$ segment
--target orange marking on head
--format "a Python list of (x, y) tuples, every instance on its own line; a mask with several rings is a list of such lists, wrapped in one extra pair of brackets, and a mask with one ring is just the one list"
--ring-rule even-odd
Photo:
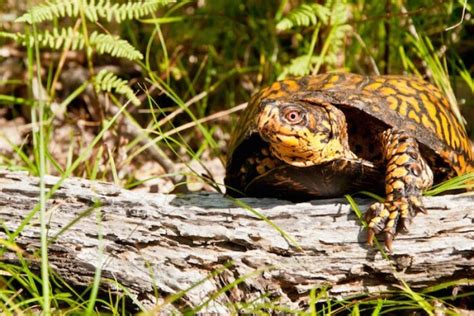
[(282, 134), (289, 135), (294, 133), (294, 128), (291, 128), (293, 127), (287, 125), (275, 124), (277, 126), (276, 130), (278, 130), (278, 133)]
[(329, 130), (332, 128), (332, 127), (329, 121), (325, 120), (321, 122), (318, 122), (324, 127)]

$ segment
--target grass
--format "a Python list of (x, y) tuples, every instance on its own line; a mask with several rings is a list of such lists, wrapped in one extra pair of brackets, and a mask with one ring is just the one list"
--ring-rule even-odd
[[(14, 252), (19, 264), (0, 263), (0, 310), (7, 315), (28, 314), (40, 310), (45, 314), (96, 313), (100, 310), (116, 315), (127, 313), (127, 301), (135, 301), (122, 286), (123, 296), (99, 293), (100, 267), (96, 272), (92, 286), (79, 290), (71, 287), (51, 271), (48, 264), (48, 245), (83, 217), (99, 211), (100, 204), (86, 210), (54, 237), (48, 233), (47, 201), (64, 179), (75, 176), (112, 182), (130, 188), (147, 185), (161, 179), (172, 180), (175, 185), (186, 185), (186, 174), (197, 173), (190, 162), (197, 161), (206, 173), (193, 175), (209, 188), (218, 191), (223, 189), (208, 165), (212, 157), (224, 164), (230, 130), (235, 126), (238, 109), (259, 87), (286, 76), (345, 70), (362, 73), (376, 73), (382, 70), (422, 76), (437, 84), (448, 97), (457, 114), (459, 100), (471, 101), (473, 88), (472, 59), (474, 48), (469, 40), (472, 8), (468, 2), (449, 0), (435, 5), (427, 0), (411, 1), (404, 6), (392, 1), (324, 1), (317, 5), (302, 7), (299, 2), (282, 0), (277, 5), (272, 1), (208, 1), (200, 4), (196, 1), (180, 1), (163, 6), (149, 14), (112, 23), (104, 20), (91, 21), (81, 5), (77, 17), (58, 16), (38, 24), (12, 23), (6, 15), (0, 14), (0, 46), (12, 54), (0, 58), (2, 65), (9, 58), (26, 73), (0, 80), (0, 103), (7, 118), (24, 118), (31, 126), (18, 144), (9, 140), (11, 151), (0, 156), (0, 165), (13, 170), (26, 170), (40, 178), (39, 203), (14, 232), (3, 227), (4, 238), (0, 239), (0, 255)], [(444, 283), (416, 293), (400, 280), (402, 287), (399, 292), (386, 293), (343, 300), (329, 299), (325, 288), (315, 288), (308, 292), (309, 308), (294, 311), (267, 296), (247, 302), (236, 302), (232, 310), (265, 315), (268, 311), (310, 315), (370, 313), (376, 315), (408, 309), (434, 313), (434, 294), (467, 283)], [(94, 31), (115, 34), (128, 41), (134, 50), (122, 50), (124, 58), (115, 58), (96, 49), (90, 37)], [(29, 227), (38, 213), (40, 218), (41, 245), (39, 253), (27, 254), (16, 242), (18, 236)], [(75, 50), (73, 38), (65, 42), (40, 43), (40, 35), (44, 30), (67, 27), (83, 34), (84, 46)], [(471, 174), (452, 179), (429, 190), (426, 195), (435, 195), (451, 190), (464, 189), (474, 178)], [(262, 267), (226, 286), (204, 301), (203, 305), (182, 312), (193, 315), (221, 294), (271, 267)], [(41, 1), (7, 3), (8, 11), (18, 15)], [(17, 33), (31, 38), (33, 44), (25, 47), (11, 45)], [(45, 174), (56, 174), (62, 179), (55, 187), (47, 189), (44, 180)], [(166, 297), (164, 304), (174, 304), (187, 294), (183, 291)], [(96, 77), (104, 67), (110, 68), (115, 77), (107, 80)], [(262, 217), (296, 247), (299, 242), (266, 219)], [(455, 95), (453, 86), (466, 86), (471, 95)], [(30, 260), (40, 260), (40, 273), (29, 266)], [(448, 307), (453, 296), (435, 297)], [(151, 314), (165, 308), (158, 305), (153, 311), (142, 308), (143, 314)], [(462, 110), (472, 113), (474, 104), (466, 104)], [(151, 166), (162, 171), (157, 173), (143, 172)], [(138, 56), (135, 50), (144, 56), (140, 61), (125, 56)], [(347, 197), (354, 210), (358, 209), (356, 203)], [(261, 217), (254, 209), (238, 204)], [(98, 216), (97, 225), (99, 233), (102, 224)], [(223, 272), (217, 269), (209, 278)], [(136, 97), (142, 105), (132, 104)], [(125, 135), (131, 127), (135, 132)]]

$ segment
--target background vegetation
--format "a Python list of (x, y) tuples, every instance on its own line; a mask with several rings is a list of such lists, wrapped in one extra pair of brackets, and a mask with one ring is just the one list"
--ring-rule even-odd
[[(434, 1), (367, 0), (323, 1), (263, 0), (255, 1), (181, 0), (101, 1), (97, 0), (33, 1), (3, 0), (0, 16), (0, 165), (15, 170), (26, 170), (35, 175), (54, 174), (64, 177), (77, 176), (114, 182), (127, 188), (166, 192), (204, 189), (222, 191), (223, 167), (230, 133), (243, 105), (255, 91), (275, 80), (287, 77), (336, 71), (349, 71), (364, 74), (413, 74), (435, 83), (448, 95), (454, 109), (461, 109), (468, 124), (474, 121), (473, 79), (474, 55), (472, 4), (462, 0)], [(14, 313), (38, 306), (93, 310), (96, 299), (88, 301), (90, 292), (71, 300), (55, 294), (51, 297), (40, 293), (49, 293), (46, 247), (44, 242), (42, 277), (35, 277), (26, 267), (2, 266), (3, 270), (17, 277), (0, 279), (0, 310)], [(120, 307), (102, 302), (102, 307), (116, 313)], [(42, 196), (40, 211), (43, 215), (46, 196)], [(20, 284), (27, 290), (19, 293), (15, 287)]]

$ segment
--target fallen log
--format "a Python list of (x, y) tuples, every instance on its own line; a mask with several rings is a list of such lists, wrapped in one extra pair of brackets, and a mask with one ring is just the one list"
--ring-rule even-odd
[[(50, 265), (65, 281), (74, 286), (86, 286), (91, 284), (96, 268), (102, 268), (102, 288), (120, 292), (123, 285), (136, 304), (148, 308), (165, 302), (168, 295), (182, 291), (187, 291), (175, 304), (180, 307), (196, 307), (211, 296), (213, 301), (202, 310), (209, 312), (229, 313), (228, 303), (249, 301), (267, 294), (279, 298), (281, 304), (295, 307), (308, 298), (309, 289), (326, 286), (328, 295), (336, 297), (390, 290), (400, 285), (402, 279), (415, 289), (445, 281), (471, 278), (474, 274), (474, 196), (467, 194), (424, 198), (429, 214), (416, 216), (408, 234), (401, 235), (395, 240), (391, 260), (385, 260), (378, 249), (366, 246), (365, 230), (345, 199), (334, 199), (295, 203), (273, 199), (250, 199), (232, 200), (216, 193), (203, 193), (180, 195), (151, 194), (125, 190), (111, 184), (71, 178), (63, 181), (48, 201), (47, 209)], [(39, 179), (17, 172), (0, 171), (0, 221), (4, 229), (14, 232), (39, 202)], [(36, 253), (40, 244), (39, 214), (35, 214), (16, 239), (16, 243), (29, 253)], [(1, 259), (14, 263), (17, 259), (15, 252), (6, 251)], [(48, 176), (45, 184), (49, 190), (60, 180), (56, 177)], [(358, 200), (361, 209), (366, 210), (370, 200)], [(240, 283), (225, 291), (218, 291), (232, 282)], [(0, 238), (7, 238), (4, 230)]]

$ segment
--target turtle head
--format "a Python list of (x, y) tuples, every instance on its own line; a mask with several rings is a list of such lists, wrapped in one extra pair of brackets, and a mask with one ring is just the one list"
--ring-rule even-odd
[(281, 160), (291, 165), (300, 167), (316, 165), (336, 159), (353, 155), (349, 148), (346, 123), (344, 113), (333, 105), (326, 103), (303, 101), (289, 101), (271, 100), (261, 104), (261, 110), (257, 118), (257, 126), (260, 136), (270, 144), (271, 152)]

